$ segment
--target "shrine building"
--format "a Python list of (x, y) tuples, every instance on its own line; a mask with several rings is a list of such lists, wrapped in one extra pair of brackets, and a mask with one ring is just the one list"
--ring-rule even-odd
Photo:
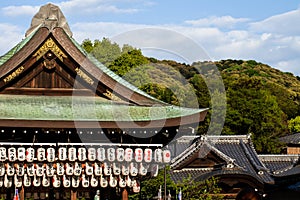
[(0, 198), (12, 199), (17, 188), (21, 200), (28, 198), (35, 199), (93, 199), (98, 189), (101, 194), (101, 199), (128, 199), (128, 194), (139, 192), (141, 179), (146, 176), (155, 176), (159, 167), (169, 163), (171, 159), (170, 150), (162, 148), (167, 144), (179, 133), (188, 133), (204, 119), (208, 109), (196, 109), (179, 107), (167, 104), (152, 97), (130, 84), (114, 73), (85, 51), (72, 37), (72, 33), (64, 16), (58, 7), (50, 3), (41, 7), (39, 11), (32, 19), (31, 26), (27, 31), (23, 40), (0, 58)]

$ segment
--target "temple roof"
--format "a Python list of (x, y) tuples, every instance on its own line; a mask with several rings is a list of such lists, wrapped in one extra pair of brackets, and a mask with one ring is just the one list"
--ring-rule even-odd
[[(206, 136), (183, 136), (177, 139), (167, 146), (175, 155), (171, 162), (171, 176), (173, 180), (177, 182), (190, 176), (194, 180), (204, 180), (213, 176), (216, 176), (225, 178), (229, 176), (230, 180), (236, 179), (249, 181), (256, 184), (251, 186), (257, 186), (270, 185), (277, 186), (293, 184), (300, 180), (300, 155), (278, 155), (274, 154), (264, 155), (258, 155), (253, 147), (251, 139), (249, 135), (218, 136), (208, 135)], [(201, 160), (201, 162), (197, 162), (197, 160)]]
[(300, 143), (300, 133), (293, 133), (295, 134), (288, 135), (280, 138), (279, 140), (284, 143), (288, 144), (292, 144), (299, 145)]
[[(65, 18), (59, 8), (51, 3), (41, 7), (40, 11), (35, 15), (24, 39), (4, 55), (0, 59), (0, 126), (38, 126), (45, 127), (51, 126), (55, 127), (60, 126), (73, 127), (71, 121), (90, 122), (100, 122), (103, 127), (112, 128), (133, 126), (131, 122), (135, 122), (142, 127), (151, 121), (149, 128), (158, 127), (173, 127), (181, 125), (198, 123), (204, 119), (207, 109), (189, 108), (184, 108), (170, 105), (151, 96), (129, 83), (113, 72), (89, 54), (75, 41)], [(33, 125), (32, 121), (40, 122)], [(86, 111), (79, 109), (73, 107), (86, 109)]]

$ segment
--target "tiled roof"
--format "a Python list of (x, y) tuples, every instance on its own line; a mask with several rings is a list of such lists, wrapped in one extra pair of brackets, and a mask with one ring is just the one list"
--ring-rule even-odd
[(155, 106), (151, 107), (143, 106), (130, 106), (122, 104), (117, 104), (99, 97), (93, 98), (94, 97), (66, 96), (39, 96), (17, 95), (0, 95), (0, 119), (11, 119), (34, 120), (60, 120), (64, 121), (77, 120), (85, 121), (85, 120), (108, 121), (147, 121), (181, 117), (182, 116), (186, 116), (204, 111), (204, 110), (184, 108), (173, 106)]
[(274, 174), (278, 174), (283, 172), (287, 170), (292, 168), (299, 160), (299, 155), (275, 155), (271, 154), (273, 155), (258, 155), (259, 158), (265, 165), (270, 171), (270, 172)]
[(296, 134), (289, 135), (282, 137), (279, 139), (280, 141), (285, 143), (288, 144), (298, 144), (299, 146), (300, 142), (300, 133), (294, 133)]
[[(227, 174), (242, 174), (254, 177), (256, 179), (261, 182), (270, 183), (274, 181), (269, 174), (268, 170), (265, 166), (259, 159), (248, 135), (235, 136), (201, 136), (189, 147), (179, 155), (172, 160), (171, 164), (171, 168), (175, 170), (173, 176), (178, 180), (178, 175), (179, 177), (182, 171), (183, 177), (186, 172), (182, 170), (189, 170), (184, 168), (184, 164), (188, 159), (192, 157), (197, 153), (199, 157), (204, 157), (211, 151), (218, 155), (222, 159), (227, 163), (219, 168), (210, 170), (206, 169), (203, 171), (202, 169), (196, 170), (197, 174), (192, 177), (195, 179), (202, 179), (209, 176)], [(184, 169), (175, 171), (179, 167)]]

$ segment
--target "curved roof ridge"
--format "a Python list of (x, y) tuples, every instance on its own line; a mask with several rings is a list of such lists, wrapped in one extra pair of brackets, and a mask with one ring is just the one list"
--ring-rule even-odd
[(224, 142), (229, 143), (227, 142), (232, 143), (238, 143), (242, 140), (243, 142), (248, 143), (250, 138), (250, 136), (248, 135), (206, 135), (207, 139), (212, 141), (213, 142), (217, 142), (219, 143)]
[(268, 169), (260, 160), (260, 159), (255, 160), (253, 157), (253, 156), (257, 156), (257, 158), (258, 158), (257, 154), (255, 150), (251, 144), (251, 147), (250, 147), (252, 151), (251, 153), (248, 148), (247, 148), (245, 143), (241, 141), (240, 140), (240, 145), (241, 145), (243, 150), (245, 153), (245, 154), (250, 162), (256, 170), (257, 171), (262, 171), (260, 170), (267, 171), (268, 171)]

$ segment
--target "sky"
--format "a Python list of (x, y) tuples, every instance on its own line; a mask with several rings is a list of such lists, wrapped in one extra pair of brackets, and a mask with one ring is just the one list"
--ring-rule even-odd
[(142, 49), (143, 53), (147, 56), (157, 57), (159, 59), (172, 59), (182, 62), (192, 63), (196, 61), (230, 59), (255, 60), (286, 72), (290, 72), (300, 77), (300, 1), (292, 0), (287, 1), (281, 0), (203, 0), (161, 0), (86, 0), (42, 1), (30, 0), (1, 0), (0, 7), (0, 56), (5, 53), (25, 37), (25, 33), (30, 26), (32, 17), (36, 14), (41, 6), (47, 3), (52, 3), (60, 7), (67, 20), (75, 39), (80, 43), (85, 39), (96, 40), (105, 37), (121, 44), (129, 44)]

